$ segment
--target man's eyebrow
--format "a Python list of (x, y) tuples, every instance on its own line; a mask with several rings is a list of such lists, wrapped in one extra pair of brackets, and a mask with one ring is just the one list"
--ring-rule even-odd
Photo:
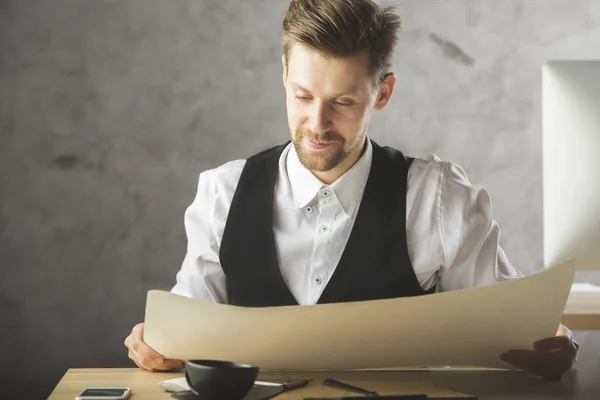
[(296, 89), (298, 89), (308, 93), (312, 93), (310, 91), (299, 84), (294, 82), (291, 82), (290, 85), (291, 86)]
[[(291, 82), (290, 84), (293, 88), (298, 89), (311, 95), (311, 91), (305, 88), (299, 84), (295, 82)], [(353, 90), (347, 92), (334, 94), (332, 97), (338, 97), (356, 94), (356, 89), (351, 89)]]

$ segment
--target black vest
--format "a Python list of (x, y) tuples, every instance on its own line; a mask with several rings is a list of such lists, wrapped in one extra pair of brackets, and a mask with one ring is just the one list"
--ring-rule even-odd
[[(413, 159), (407, 158), (400, 152), (388, 147), (383, 148), (372, 141), (373, 151), (372, 165), (355, 223), (341, 258), (318, 303), (350, 302), (421, 295), (433, 292), (423, 290), (417, 280), (408, 255), (406, 235), (406, 208), (407, 174)], [(229, 303), (233, 305), (256, 307), (299, 305), (284, 282), (279, 268), (272, 225), (274, 189), (278, 171), (279, 159), (286, 143), (253, 156), (247, 160), (236, 189), (228, 215), (220, 249), (220, 259), (226, 278)]]

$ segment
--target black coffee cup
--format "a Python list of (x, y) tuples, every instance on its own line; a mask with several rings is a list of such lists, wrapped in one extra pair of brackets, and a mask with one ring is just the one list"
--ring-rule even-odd
[(185, 377), (193, 393), (199, 396), (203, 399), (212, 400), (242, 400), (254, 385), (259, 371), (258, 367), (226, 361), (212, 360), (189, 360), (185, 362)]

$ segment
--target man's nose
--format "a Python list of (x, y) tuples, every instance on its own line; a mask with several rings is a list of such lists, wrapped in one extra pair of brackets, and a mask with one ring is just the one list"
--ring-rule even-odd
[(322, 102), (315, 102), (311, 108), (310, 123), (310, 130), (316, 134), (323, 133), (329, 130), (331, 126), (329, 112), (326, 105)]

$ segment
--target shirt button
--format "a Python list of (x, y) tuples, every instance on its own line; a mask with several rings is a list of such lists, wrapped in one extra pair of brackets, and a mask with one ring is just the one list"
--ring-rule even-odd
[(310, 207), (306, 207), (306, 211), (310, 213), (310, 211), (311, 213), (313, 209), (311, 208), (313, 207), (308, 206)]
[(322, 189), (318, 194), (319, 197), (321, 198), (325, 198), (333, 194), (333, 191), (330, 189)]
[(321, 277), (317, 277), (316, 279), (315, 277), (315, 283), (320, 285), (322, 283), (322, 279)]
[(321, 229), (322, 232), (325, 233), (329, 231), (329, 227), (327, 226), (322, 226)]

